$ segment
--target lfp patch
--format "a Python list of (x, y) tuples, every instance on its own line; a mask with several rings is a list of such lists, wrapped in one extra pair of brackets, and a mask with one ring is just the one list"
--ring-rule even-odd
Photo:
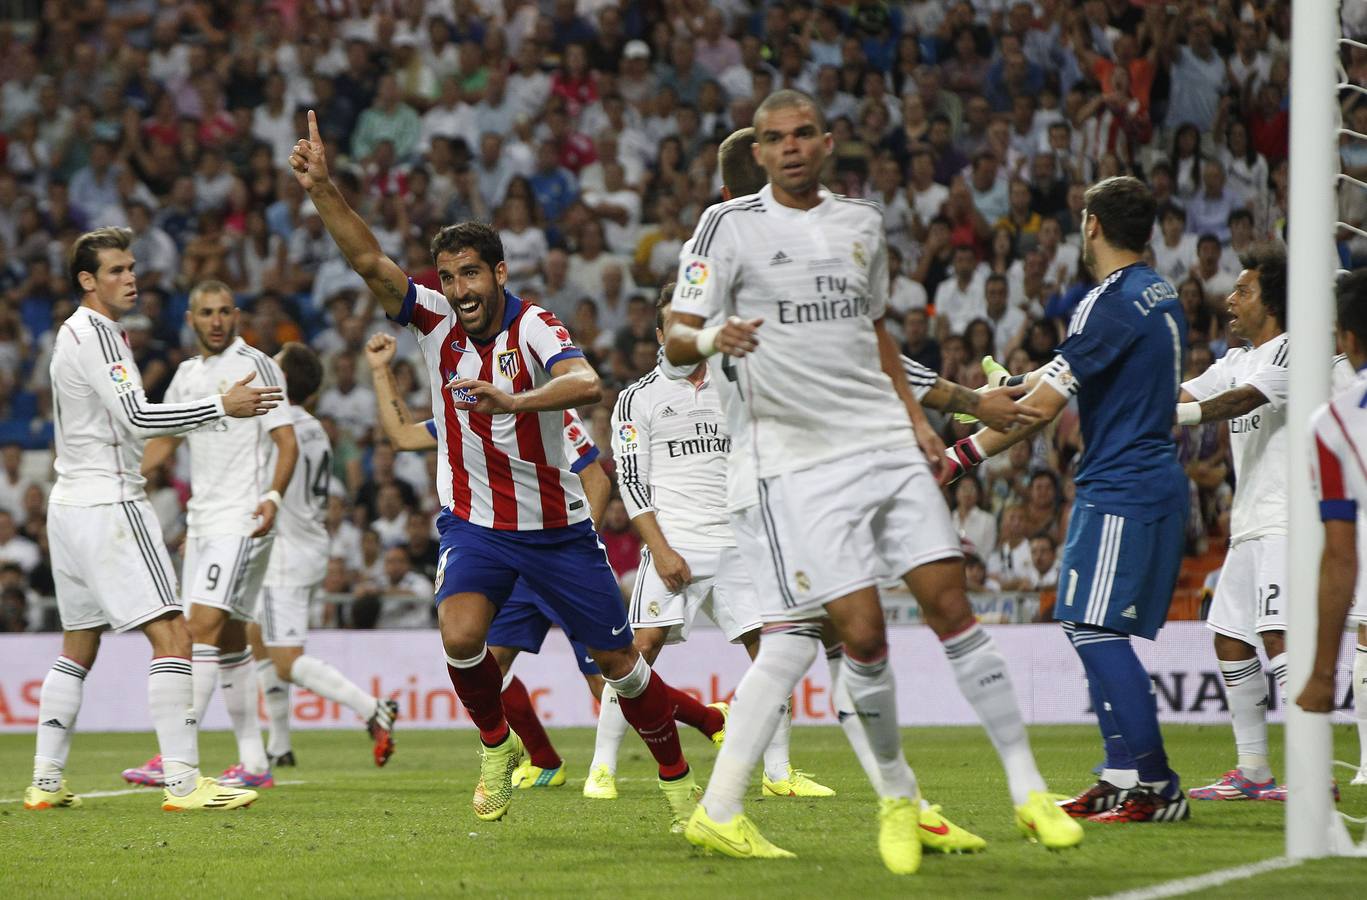
[(708, 279), (709, 273), (706, 263), (696, 260), (687, 265), (684, 270), (684, 279), (689, 285), (699, 286), (705, 283)]
[(635, 444), (638, 439), (638, 432), (634, 425), (627, 423), (623, 423), (619, 428), (618, 434), (620, 441), (624, 444)]
[(115, 363), (110, 368), (110, 376), (112, 381), (116, 384), (122, 384), (128, 381), (128, 373), (126, 367), (120, 363)]

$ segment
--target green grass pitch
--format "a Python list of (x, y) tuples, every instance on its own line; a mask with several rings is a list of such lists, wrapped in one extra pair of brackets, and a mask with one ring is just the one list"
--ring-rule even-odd
[[(794, 761), (840, 792), (828, 800), (760, 800), (757, 782), (747, 808), (770, 839), (800, 855), (794, 862), (740, 862), (696, 855), (680, 837), (667, 834), (667, 814), (643, 746), (629, 735), (619, 772), (619, 801), (587, 801), (578, 794), (593, 747), (591, 730), (559, 729), (551, 733), (571, 769), (567, 787), (519, 792), (504, 822), (479, 823), (468, 806), (478, 767), (474, 732), (399, 731), (397, 754), (386, 769), (374, 768), (363, 732), (299, 732), (294, 740), (300, 767), (277, 771), (278, 785), (249, 810), (176, 816), (162, 813), (154, 790), (88, 799), (82, 809), (26, 813), (18, 802), (31, 765), (32, 738), (24, 735), (0, 735), (0, 770), (7, 774), (0, 805), (0, 892), (9, 897), (182, 897), (186, 896), (369, 897), (453, 896), (802, 897), (890, 896), (914, 891), (937, 897), (1079, 897), (1105, 895), (1281, 855), (1283, 808), (1275, 803), (1194, 803), (1192, 822), (1172, 825), (1089, 827), (1080, 850), (1052, 854), (1017, 837), (999, 765), (983, 733), (975, 728), (907, 729), (904, 744), (926, 794), (952, 818), (990, 841), (986, 853), (960, 857), (927, 856), (918, 875), (903, 879), (886, 874), (877, 856), (873, 797), (837, 728), (795, 728)], [(1327, 860), (1236, 882), (1205, 895), (1247, 898), (1268, 896), (1361, 897), (1367, 892), (1367, 860)], [(68, 773), (77, 792), (120, 791), (119, 769), (144, 760), (154, 750), (150, 734), (77, 734)], [(1054, 790), (1073, 791), (1086, 785), (1099, 752), (1094, 728), (1038, 727), (1031, 729), (1036, 753)], [(1169, 749), (1188, 786), (1204, 783), (1228, 767), (1233, 752), (1228, 728), (1167, 727)], [(235, 761), (230, 735), (211, 732), (201, 741), (205, 772), (214, 772)], [(685, 747), (702, 781), (711, 767), (715, 751), (691, 732)], [(1351, 727), (1334, 729), (1338, 759), (1357, 759), (1356, 735)], [(1367, 815), (1367, 788), (1344, 787), (1341, 810)]]

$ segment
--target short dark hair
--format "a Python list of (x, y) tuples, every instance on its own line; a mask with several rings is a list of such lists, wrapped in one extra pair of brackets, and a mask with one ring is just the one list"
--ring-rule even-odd
[(1158, 211), (1158, 218), (1160, 222), (1170, 217), (1177, 217), (1183, 222), (1187, 221), (1187, 215), (1184, 208), (1176, 203), (1168, 202), (1162, 205)]
[(1204, 232), (1198, 237), (1197, 246), (1198, 251), (1204, 245), (1212, 243), (1220, 247), (1223, 246), (1221, 241), (1214, 233)]
[(78, 276), (82, 272), (88, 272), (95, 276), (99, 270), (99, 250), (128, 250), (134, 240), (131, 229), (113, 226), (107, 226), (81, 235), (73, 244), (68, 257), (69, 279), (74, 290), (79, 294), (85, 293)]
[(433, 238), (430, 247), (432, 259), (435, 263), (440, 253), (455, 253), (465, 249), (473, 249), (483, 262), (487, 264), (491, 271), (500, 263), (504, 262), (504, 251), (499, 233), (489, 225), (472, 220), (442, 227)]
[(1240, 256), (1240, 263), (1243, 269), (1257, 271), (1262, 305), (1284, 330), (1286, 323), (1287, 281), (1288, 266), (1286, 253), (1279, 245), (1269, 242), (1256, 245)]
[(1141, 181), (1131, 176), (1113, 176), (1093, 185), (1084, 193), (1084, 204), (1088, 214), (1097, 219), (1106, 241), (1115, 248), (1141, 254), (1148, 243), (1152, 230), (1155, 212), (1155, 202), (1151, 192)]
[(754, 160), (752, 148), (756, 140), (754, 127), (747, 127), (735, 131), (723, 140), (718, 151), (718, 162), (723, 183), (733, 198), (758, 193), (768, 182), (767, 172)]
[(1360, 345), (1367, 346), (1367, 268), (1358, 268), (1340, 279), (1337, 286), (1337, 323), (1340, 330), (1355, 334)]
[(656, 316), (656, 326), (660, 331), (664, 331), (666, 311), (671, 304), (676, 284), (674, 281), (668, 281), (662, 286), (655, 302)]
[(992, 272), (985, 280), (984, 285), (995, 283), (999, 282), (1005, 286), (1010, 286), (1007, 277), (1003, 274), (999, 272)]
[(284, 344), (280, 349), (278, 363), (285, 377), (287, 398), (291, 404), (301, 406), (318, 391), (323, 379), (323, 366), (316, 352), (308, 346), (299, 342), (291, 341)]
[(1244, 220), (1251, 224), (1255, 221), (1252, 213), (1247, 209), (1242, 207), (1231, 211), (1227, 219), (1227, 224), (1232, 225), (1235, 221)]
[(781, 89), (770, 94), (760, 103), (754, 114), (753, 123), (757, 124), (763, 116), (774, 110), (798, 107), (806, 107), (812, 110), (817, 121), (818, 127), (822, 132), (826, 131), (826, 123), (824, 114), (821, 108), (811, 96), (802, 91), (790, 89)]

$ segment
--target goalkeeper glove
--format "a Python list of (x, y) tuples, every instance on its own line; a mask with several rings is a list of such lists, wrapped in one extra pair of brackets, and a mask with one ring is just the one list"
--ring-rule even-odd
[(970, 470), (977, 467), (986, 458), (973, 435), (958, 441), (946, 450), (949, 465), (946, 473), (943, 477), (943, 484), (950, 485), (956, 482)]

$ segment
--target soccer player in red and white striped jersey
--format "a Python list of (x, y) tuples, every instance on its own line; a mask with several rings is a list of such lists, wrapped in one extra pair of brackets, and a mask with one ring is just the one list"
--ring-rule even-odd
[(618, 695), (623, 714), (641, 735), (659, 764), (660, 786), (671, 808), (672, 828), (681, 831), (699, 793), (681, 749), (673, 716), (674, 694), (636, 651), (615, 578), (591, 523), (580, 480), (569, 472), (562, 441), (563, 409), (596, 403), (602, 394), (598, 378), (556, 317), (506, 291), (507, 269), (497, 231), (472, 221), (442, 228), (431, 248), (442, 288), (440, 293), (416, 286), (382, 250), (367, 224), (351, 209), (331, 179), (314, 112), (308, 112), (309, 136), (296, 144), (289, 162), (349, 264), (365, 281), (390, 317), (412, 328), (430, 371), (438, 441), (441, 551), (435, 589), (439, 623), (453, 686), (480, 732), (483, 761), (472, 804), (479, 819), (494, 820), (505, 815), (512, 797), (512, 776), (523, 755), (522, 743), (509, 728), (501, 704), (502, 675), (485, 642), (491, 620), (520, 577), (560, 615), (573, 637), (583, 642)]

